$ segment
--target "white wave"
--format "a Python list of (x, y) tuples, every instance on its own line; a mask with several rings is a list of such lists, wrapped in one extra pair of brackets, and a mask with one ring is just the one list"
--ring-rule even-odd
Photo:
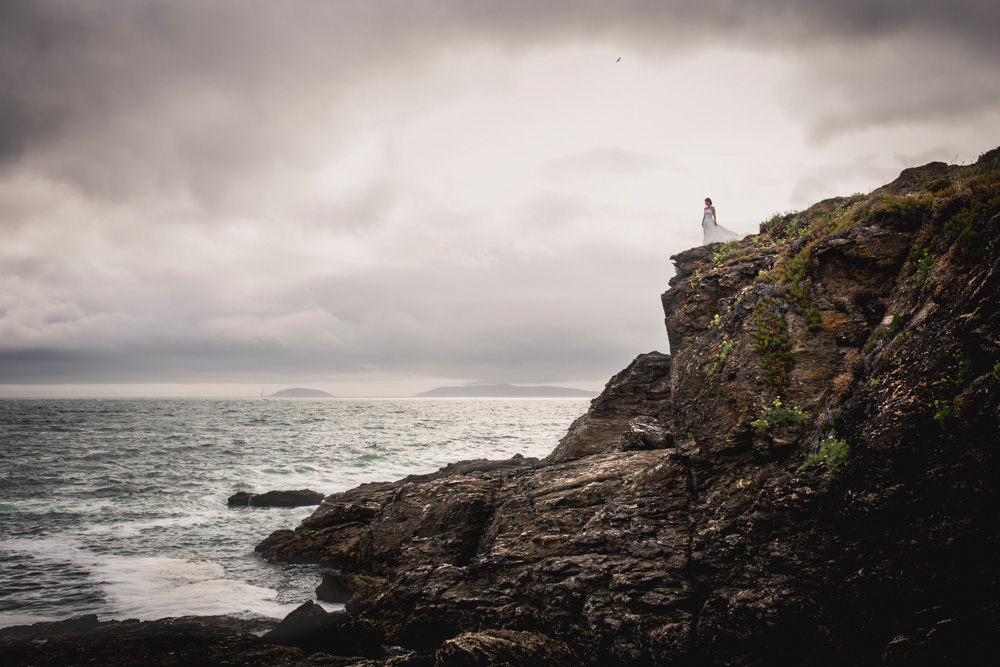
[(96, 558), (96, 554), (86, 550), (76, 538), (63, 535), (34, 538), (12, 538), (0, 542), (0, 551), (23, 554), (39, 560), (56, 563), (64, 563), (68, 562), (85, 566)]
[(226, 578), (223, 567), (215, 562), (156, 557), (112, 557), (103, 560), (95, 566), (91, 576), (98, 583), (116, 611), (115, 616), (121, 618), (138, 618), (142, 620), (181, 615), (209, 615), (248, 612), (274, 618), (281, 618), (296, 606), (277, 602), (274, 590)]
[(19, 499), (15, 500), (5, 499), (2, 505), (6, 511), (15, 512), (19, 514), (50, 514), (55, 512), (70, 513), (92, 513), (117, 507), (117, 501), (109, 499), (89, 499), (83, 502), (73, 499), (46, 498)]
[[(70, 563), (85, 569), (89, 578), (96, 583), (109, 602), (111, 618), (135, 618), (146, 620), (171, 616), (249, 613), (274, 618), (282, 618), (297, 605), (277, 602), (275, 590), (227, 578), (221, 564), (212, 561), (159, 557), (132, 557), (98, 554), (85, 548), (73, 537), (21, 538), (8, 540), (0, 544), (0, 550), (28, 555), (35, 559), (55, 563)], [(27, 623), (52, 618), (28, 618)], [(8, 622), (5, 614), (4, 625), (17, 624)]]
[(92, 524), (83, 529), (84, 534), (108, 534), (120, 537), (130, 537), (138, 535), (145, 531), (166, 528), (183, 528), (207, 524), (217, 520), (220, 512), (209, 512), (204, 512), (140, 521), (120, 522), (109, 524)]
[[(268, 586), (279, 587), (281, 600), (311, 597), (310, 577), (280, 578), (251, 553), (252, 546), (274, 529), (294, 527), (312, 508), (272, 508), (266, 511), (234, 511), (226, 507), (226, 498), (237, 490), (264, 492), (275, 489), (311, 488), (329, 494), (367, 482), (397, 479), (409, 474), (430, 472), (459, 459), (504, 458), (518, 451), (527, 457), (548, 455), (571, 422), (585, 409), (585, 401), (517, 401), (346, 399), (320, 402), (184, 401), (75, 401), (46, 405), (73, 417), (87, 415), (85, 424), (69, 438), (50, 423), (39, 423), (10, 455), (46, 471), (0, 501), (0, 551), (17, 551), (39, 561), (11, 577), (30, 577), (33, 571), (77, 587), (85, 575), (106, 595), (104, 601), (90, 599), (82, 605), (104, 617), (149, 617), (197, 613), (260, 613), (270, 617), (284, 615), (288, 608)], [(32, 611), (47, 609), (47, 619), (59, 618), (69, 607), (49, 590), (23, 594)], [(42, 526), (48, 537), (18, 538)], [(35, 442), (46, 445), (39, 454)], [(31, 410), (31, 403), (14, 408)]]

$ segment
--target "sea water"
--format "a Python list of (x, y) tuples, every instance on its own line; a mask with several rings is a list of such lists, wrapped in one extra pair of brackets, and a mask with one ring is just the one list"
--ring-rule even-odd
[(0, 627), (95, 613), (102, 619), (146, 619), (193, 614), (226, 614), (279, 617), (313, 596), (320, 577), (316, 566), (269, 565), (254, 552), (254, 546), (276, 529), (294, 527), (315, 508), (228, 508), (225, 499), (236, 492), (308, 488), (330, 494), (371, 481), (393, 480), (411, 474), (431, 472), (448, 463), (465, 459), (547, 455), (587, 404), (587, 399), (335, 399), (317, 400), (52, 399), (46, 400), (0, 400)]

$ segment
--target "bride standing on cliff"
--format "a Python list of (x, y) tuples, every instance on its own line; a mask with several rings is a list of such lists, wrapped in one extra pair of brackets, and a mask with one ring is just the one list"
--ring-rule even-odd
[(712, 243), (729, 241), (741, 238), (740, 235), (717, 224), (716, 215), (716, 210), (712, 202), (711, 198), (706, 198), (702, 223), (703, 233), (703, 245), (707, 245)]

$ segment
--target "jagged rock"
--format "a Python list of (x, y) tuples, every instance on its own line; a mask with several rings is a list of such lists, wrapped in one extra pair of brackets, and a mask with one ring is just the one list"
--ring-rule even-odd
[(545, 665), (549, 667), (577, 667), (581, 661), (565, 643), (555, 641), (541, 634), (500, 630), (489, 630), (484, 632), (467, 633), (445, 642), (436, 654), (435, 667), (475, 667), (479, 666), (502, 667), (517, 667), (527, 665)]
[(348, 603), (357, 593), (376, 589), (385, 585), (386, 581), (376, 578), (363, 575), (354, 575), (345, 573), (338, 570), (329, 570), (324, 573), (322, 581), (316, 590), (317, 599), (334, 603)]
[[(365, 533), (340, 560), (341, 569), (380, 577), (385, 583), (360, 592), (352, 602), (352, 614), (382, 628), (388, 640), (417, 648), (432, 648), (446, 639), (491, 623), (510, 628), (526, 622), (558, 640), (585, 640), (592, 651), (605, 641), (604, 653), (622, 661), (641, 646), (658, 645), (646, 635), (665, 624), (631, 613), (636, 604), (647, 610), (688, 607), (691, 590), (682, 574), (687, 567), (687, 506), (689, 474), (672, 449), (602, 454), (509, 472), (475, 470), (463, 475), (444, 475), (419, 483), (399, 483), (366, 490), (382, 494), (382, 506)], [(324, 528), (296, 530), (295, 553), (323, 560), (330, 552), (316, 548), (335, 526), (324, 523)], [(263, 552), (271, 560), (288, 558), (289, 542)], [(668, 637), (671, 647), (679, 643), (675, 636)], [(350, 494), (356, 500), (361, 487)], [(685, 614), (675, 621), (683, 626)]]
[[(681, 253), (673, 258), (690, 273), (692, 264), (702, 261), (703, 275), (679, 282), (662, 297), (671, 347), (675, 352), (672, 368), (672, 394), (675, 432), (690, 433), (704, 451), (761, 449), (761, 442), (754, 443), (749, 424), (778, 397), (808, 412), (818, 412), (826, 390), (837, 376), (850, 374), (849, 354), (865, 343), (882, 321), (870, 319), (874, 302), (885, 304), (914, 241), (914, 222), (906, 218), (881, 218), (816, 241), (807, 259), (815, 266), (810, 277), (811, 295), (822, 323), (818, 330), (808, 328), (795, 303), (788, 302), (788, 285), (756, 282), (759, 268), (771, 268), (775, 254), (760, 256), (756, 253), (715, 266), (701, 248)], [(788, 372), (787, 388), (780, 390), (769, 384), (753, 334), (758, 311), (779, 318), (796, 361)], [(817, 204), (824, 213), (837, 199)]]
[(253, 633), (274, 625), (274, 620), (246, 621), (229, 617), (180, 617), (141, 622), (136, 620), (98, 622), (96, 615), (63, 621), (0, 629), (0, 652), (5, 666), (92, 664), (111, 666), (119, 665), (160, 664), (203, 666), (227, 664), (259, 665), (273, 667), (289, 667), (307, 664), (307, 655), (299, 649), (269, 644)]
[(262, 639), (269, 643), (285, 646), (294, 646), (312, 653), (320, 652), (334, 655), (379, 657), (385, 654), (381, 646), (382, 637), (379, 633), (365, 623), (360, 623), (344, 612), (326, 612), (320, 605), (308, 600), (290, 613), (271, 630), (263, 635)]
[[(669, 355), (653, 352), (638, 357), (625, 369), (610, 380), (601, 394), (592, 401), (588, 412), (573, 422), (568, 431), (546, 461), (557, 462), (615, 450), (615, 443), (632, 429), (631, 421), (636, 418), (651, 418), (663, 423), (663, 430), (669, 430), (671, 414), (670, 379), (671, 359)], [(664, 434), (663, 441), (669, 437)]]
[(306, 489), (301, 490), (274, 490), (261, 494), (249, 493), (241, 491), (228, 498), (228, 506), (233, 507), (295, 507), (317, 505), (321, 503), (324, 497), (323, 493)]
[[(537, 459), (517, 455), (506, 461), (471, 460), (450, 464), (434, 473), (423, 475), (412, 475), (395, 482), (370, 483), (327, 497), (322, 505), (295, 530), (278, 530), (258, 545), (255, 549), (271, 561), (295, 563), (318, 563), (346, 571), (365, 572), (362, 560), (372, 540), (370, 525), (373, 521), (379, 521), (384, 507), (395, 498), (406, 497), (406, 490), (433, 484), (435, 488), (456, 490), (452, 482), (470, 475), (478, 479), (501, 480), (520, 471), (529, 469), (538, 463)], [(446, 531), (454, 524), (465, 536), (452, 535), (449, 545), (441, 547), (452, 552), (474, 549), (474, 540), (481, 527), (466, 527), (458, 516), (439, 516), (440, 528)], [(468, 499), (465, 516), (475, 516), (477, 503), (481, 508), (484, 495), (489, 496), (489, 489), (483, 486), (478, 502)], [(386, 530), (386, 534), (399, 533), (392, 539), (409, 540), (403, 531)], [(411, 521), (420, 522), (423, 508), (414, 508), (415, 515)]]
[(629, 430), (617, 439), (615, 446), (615, 451), (633, 451), (670, 448), (673, 444), (673, 435), (667, 423), (651, 417), (636, 417), (629, 421)]

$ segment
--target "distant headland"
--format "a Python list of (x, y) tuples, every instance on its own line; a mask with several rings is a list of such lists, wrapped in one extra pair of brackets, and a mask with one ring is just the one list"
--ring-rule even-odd
[(266, 398), (334, 398), (334, 396), (324, 391), (304, 388), (291, 388), (278, 391), (272, 394), (267, 395)]
[(541, 397), (576, 398), (597, 397), (597, 392), (552, 386), (520, 386), (504, 384), (483, 385), (448, 387), (439, 387), (416, 395), (416, 397), (449, 398), (535, 398)]

